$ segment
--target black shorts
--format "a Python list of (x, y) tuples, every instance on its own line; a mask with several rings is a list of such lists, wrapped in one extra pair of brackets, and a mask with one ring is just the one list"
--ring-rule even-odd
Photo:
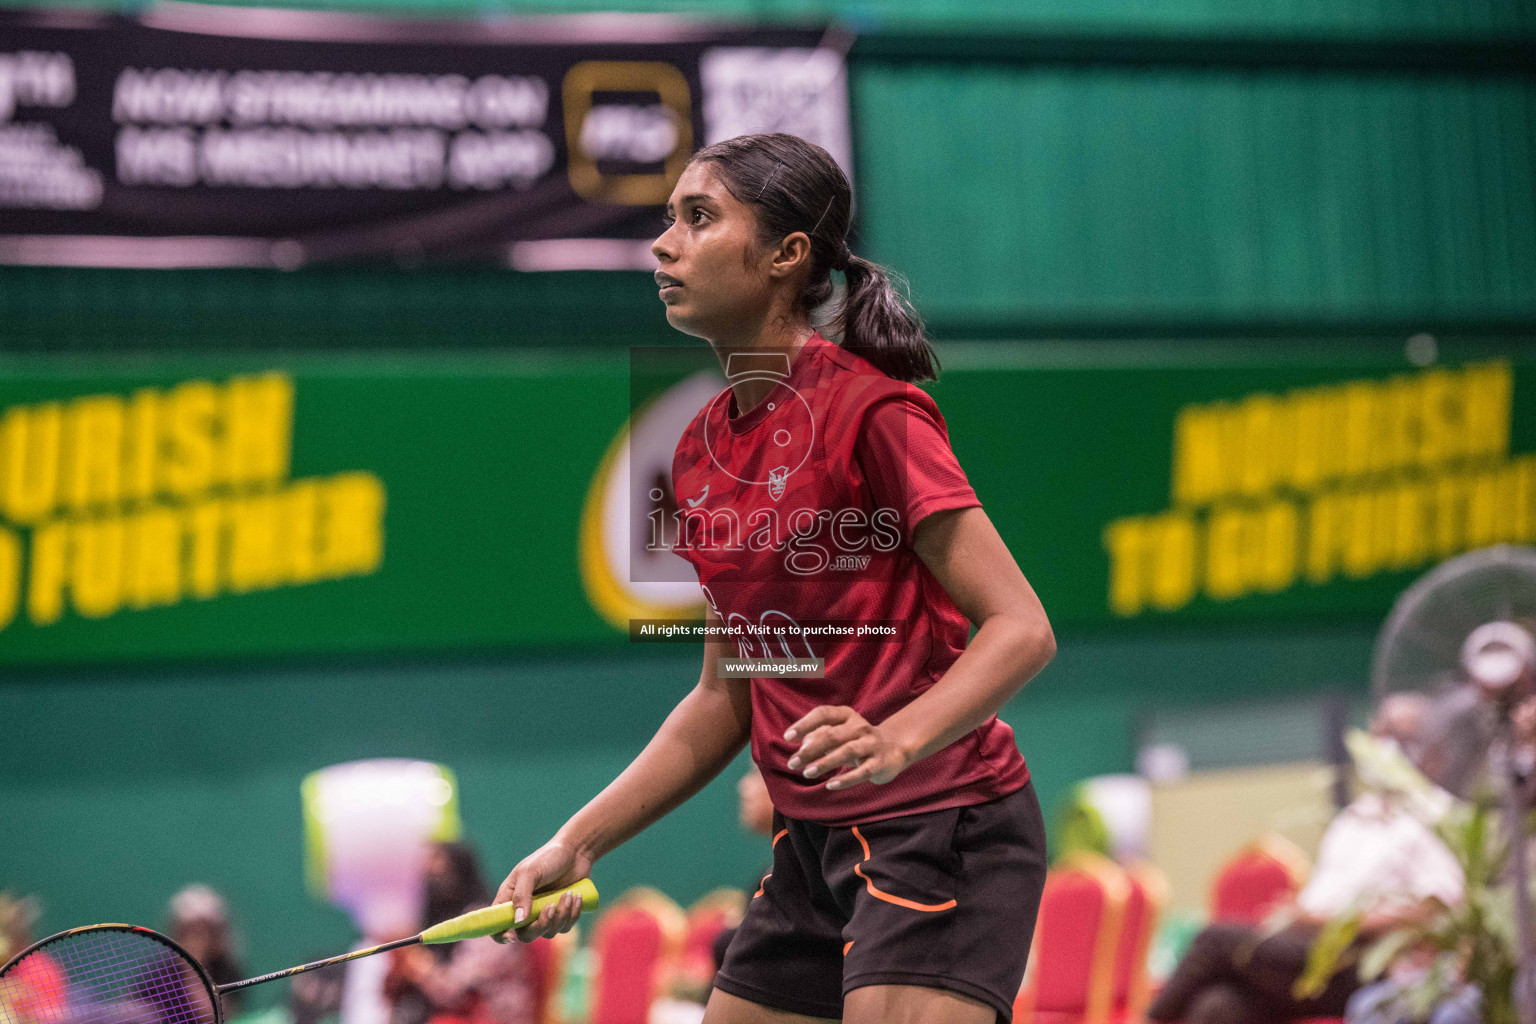
[(862, 986), (888, 984), (934, 987), (961, 993), (993, 1006), (1003, 1024), (1012, 1020), (1012, 1005), (1022, 981), (1046, 874), (1045, 830), (1034, 788), (1028, 784), (1012, 794), (981, 804), (880, 820), (850, 827), (833, 827), (774, 815), (773, 868), (752, 899), (715, 978), (716, 987), (741, 998), (770, 1007), (817, 1017), (842, 1018), (844, 994)]

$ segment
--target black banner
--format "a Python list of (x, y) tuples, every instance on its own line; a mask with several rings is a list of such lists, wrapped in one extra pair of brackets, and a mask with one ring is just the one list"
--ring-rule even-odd
[(271, 266), (288, 269), (311, 263), (385, 259), (405, 265), (440, 259), (500, 260), (520, 269), (636, 268), (649, 264), (648, 243), (661, 230), (660, 209), (689, 155), (704, 144), (752, 131), (789, 131), (823, 145), (849, 169), (846, 40), (822, 30), (727, 28), (651, 15), (594, 15), (498, 22), (421, 22), (322, 12), (220, 7), (167, 1), (134, 18), (66, 11), (0, 12), (0, 263), (134, 267)]

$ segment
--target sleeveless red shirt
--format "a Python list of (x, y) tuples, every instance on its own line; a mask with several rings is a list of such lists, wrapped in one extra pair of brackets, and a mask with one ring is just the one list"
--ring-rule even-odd
[[(826, 790), (827, 775), (811, 781), (786, 766), (801, 740), (784, 741), (784, 730), (818, 705), (847, 705), (877, 725), (933, 685), (960, 655), (968, 641), (970, 625), (910, 546), (915, 525), (935, 511), (980, 505), (949, 448), (944, 422), (932, 398), (914, 385), (892, 379), (861, 357), (816, 335), (797, 353), (786, 378), (779, 370), (768, 397), (739, 417), (728, 386), (691, 421), (675, 450), (673, 475), (681, 528), (674, 550), (694, 566), (711, 605), (726, 624), (745, 629), (738, 646), (741, 657), (816, 657), (824, 659), (825, 678), (752, 678), (752, 751), (776, 808), (786, 816), (837, 826), (984, 802), (1014, 792), (1030, 779), (1010, 727), (996, 717), (882, 785), (868, 783), (845, 790)], [(899, 641), (883, 643), (829, 631), (795, 640), (753, 638), (749, 628), (790, 623), (848, 629), (861, 623), (898, 625)]]

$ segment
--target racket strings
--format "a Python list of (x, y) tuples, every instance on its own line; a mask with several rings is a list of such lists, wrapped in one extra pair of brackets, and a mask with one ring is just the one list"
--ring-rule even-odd
[(0, 979), (0, 1024), (215, 1024), (214, 997), (193, 964), (172, 947), (146, 933), (121, 929), (93, 929), (68, 935), (42, 946), (11, 966)]

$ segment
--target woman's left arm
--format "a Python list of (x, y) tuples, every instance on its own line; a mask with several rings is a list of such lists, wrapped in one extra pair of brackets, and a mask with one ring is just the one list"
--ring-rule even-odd
[(908, 766), (936, 752), (983, 724), (1051, 660), (1057, 650), (1053, 633), (1041, 603), (985, 512), (978, 507), (938, 511), (919, 522), (913, 540), (914, 550), (977, 631), (962, 654), (932, 687), (878, 725), (872, 725), (850, 707), (822, 706), (814, 709), (786, 731), (788, 741), (804, 737), (801, 748), (787, 765), (811, 778), (826, 776), (841, 766), (852, 769), (828, 781), (828, 789), (843, 789), (866, 782), (887, 783)]

